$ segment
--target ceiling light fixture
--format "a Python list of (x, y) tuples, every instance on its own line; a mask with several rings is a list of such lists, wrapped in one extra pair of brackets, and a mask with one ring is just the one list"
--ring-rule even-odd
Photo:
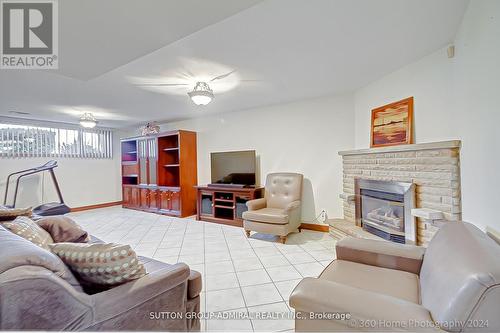
[(93, 115), (91, 114), (93, 113), (84, 113), (81, 117), (79, 121), (80, 125), (85, 128), (93, 128), (97, 125), (97, 121)]
[(141, 132), (143, 136), (158, 134), (160, 131), (160, 126), (158, 125), (154, 122), (148, 122), (146, 125), (141, 128)]
[(194, 88), (191, 92), (187, 92), (192, 101), (197, 105), (206, 105), (210, 103), (214, 97), (213, 91), (212, 90), (206, 82), (197, 82)]

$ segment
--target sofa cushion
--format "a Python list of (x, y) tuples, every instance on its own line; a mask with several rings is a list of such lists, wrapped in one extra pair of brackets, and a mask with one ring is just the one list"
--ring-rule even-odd
[(0, 274), (6, 272), (7, 270), (22, 266), (37, 266), (42, 267), (52, 272), (70, 284), (78, 291), (82, 291), (82, 288), (72, 273), (62, 261), (60, 258), (49, 251), (42, 248), (0, 226), (0, 253), (2, 253), (2, 260), (0, 260)]
[(146, 272), (144, 266), (138, 259), (136, 254), (129, 245), (112, 244), (60, 243), (55, 243), (50, 245), (52, 252), (58, 255), (72, 270), (76, 272), (81, 279), (87, 282), (103, 285), (116, 285), (143, 277)]
[(401, 244), (383, 240), (368, 239), (353, 237), (346, 237), (337, 242), (335, 246), (337, 259), (393, 269), (405, 271), (419, 275), (423, 260), (425, 249), (424, 247), (405, 244)]
[(65, 216), (51, 216), (47, 217), (44, 217), (37, 221), (36, 222), (38, 225), (50, 234), (54, 242), (58, 243), (63, 242), (87, 242), (89, 239), (88, 233), (82, 229), (79, 225), (70, 218)]
[(53, 243), (53, 240), (50, 234), (39, 226), (36, 222), (25, 216), (18, 216), (15, 220), (7, 222), (3, 222), (2, 225), (13, 233), (18, 235), (43, 248), (49, 250), (48, 245)]
[(0, 221), (8, 221), (13, 220), (17, 217), (20, 216), (24, 216), (31, 217), (32, 213), (32, 207), (22, 208), (11, 208), (3, 206), (0, 205)]
[(283, 209), (275, 208), (263, 208), (258, 210), (252, 211), (247, 211), (243, 213), (243, 219), (252, 221), (256, 221), (265, 223), (278, 224), (287, 224), (289, 220), (289, 216), (285, 212)]
[(319, 278), (347, 285), (353, 287), (394, 297), (415, 303), (420, 305), (419, 298), (419, 280), (417, 275), (412, 273), (390, 269), (341, 260), (335, 260), (323, 271)]

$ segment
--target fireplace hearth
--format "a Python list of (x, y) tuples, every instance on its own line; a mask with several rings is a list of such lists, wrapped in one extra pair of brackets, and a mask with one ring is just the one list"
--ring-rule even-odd
[(415, 185), (411, 183), (355, 178), (356, 206), (356, 223), (365, 230), (382, 238), (395, 242), (409, 244), (416, 244), (416, 223), (415, 218), (411, 216), (411, 209), (415, 207)]

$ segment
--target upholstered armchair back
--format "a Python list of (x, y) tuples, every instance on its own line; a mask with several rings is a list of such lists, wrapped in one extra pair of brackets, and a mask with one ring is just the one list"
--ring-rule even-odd
[(267, 175), (265, 189), (265, 196), (267, 203), (267, 207), (272, 208), (280, 208), (284, 209), (291, 202), (301, 200), (303, 178), (303, 174), (293, 173), (272, 173)]
[[(425, 253), (420, 275), (421, 287), (421, 304), (430, 311), (434, 320), (445, 325), (455, 325), (451, 327), (442, 327), (448, 331), (459, 331), (464, 332), (484, 330), (490, 332), (500, 331), (500, 319), (498, 315), (500, 310), (500, 246), (491, 239), (483, 232), (472, 224), (459, 222), (449, 222), (438, 231), (431, 241)], [(458, 323), (464, 323), (468, 325), (462, 330)]]

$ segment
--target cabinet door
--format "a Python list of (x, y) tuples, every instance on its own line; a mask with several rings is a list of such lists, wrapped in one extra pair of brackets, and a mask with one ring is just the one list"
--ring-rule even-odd
[(145, 209), (149, 208), (149, 190), (147, 189), (141, 188), (140, 191), (140, 208)]
[(122, 192), (122, 205), (126, 207), (127, 207), (131, 206), (132, 200), (132, 189), (129, 187), (123, 187)]
[(178, 191), (170, 191), (169, 198), (170, 196), (170, 209), (173, 213), (174, 212), (180, 213), (180, 192)]
[(152, 210), (157, 210), (158, 208), (158, 190), (150, 190), (149, 193), (149, 208)]
[(148, 166), (148, 184), (155, 185), (157, 184), (157, 168), (158, 164), (157, 149), (157, 140), (156, 138), (152, 138), (147, 140), (147, 144)]
[(148, 157), (147, 140), (138, 140), (138, 149), (139, 171), (139, 183), (145, 185), (149, 183), (148, 176)]
[(235, 201), (235, 219), (237, 219), (242, 220), (242, 216), (244, 212), (248, 210), (246, 203), (247, 201), (251, 200), (251, 197), (249, 196), (241, 195), (237, 195)]
[(131, 189), (131, 200), (130, 207), (139, 207), (140, 199), (140, 197), (139, 188), (133, 187)]
[(159, 209), (166, 212), (170, 210), (169, 205), (170, 200), (169, 197), (169, 191), (165, 190), (159, 190), (158, 193), (158, 197)]
[(213, 214), (214, 206), (214, 197), (213, 193), (205, 192), (199, 192), (199, 197), (198, 199), (200, 203), (200, 216), (204, 216), (211, 217), (215, 214)]

